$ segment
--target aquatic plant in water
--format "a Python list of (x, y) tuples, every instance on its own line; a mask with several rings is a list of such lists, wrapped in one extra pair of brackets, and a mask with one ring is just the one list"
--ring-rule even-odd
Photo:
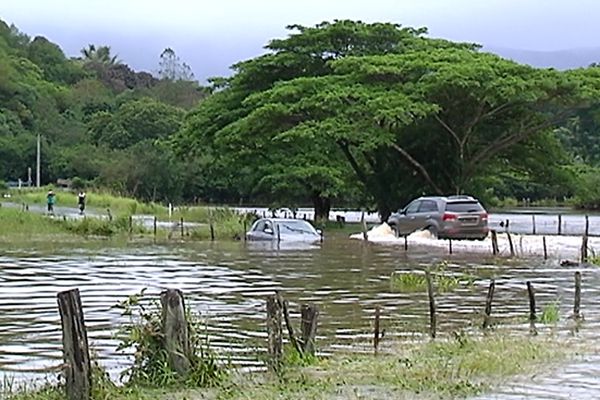
[[(425, 291), (427, 287), (426, 275), (423, 269), (418, 271), (396, 271), (391, 274), (390, 281), (391, 290), (402, 292), (414, 292)], [(447, 262), (441, 262), (434, 265), (430, 270), (433, 286), (440, 292), (447, 292), (456, 288), (463, 282), (470, 286), (474, 279), (472, 276), (452, 275), (448, 274), (445, 270), (447, 266)]]

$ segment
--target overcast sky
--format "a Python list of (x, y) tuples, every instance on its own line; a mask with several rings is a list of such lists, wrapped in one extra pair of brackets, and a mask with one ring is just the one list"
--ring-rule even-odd
[(68, 56), (77, 56), (81, 48), (93, 43), (110, 45), (119, 58), (137, 70), (156, 71), (160, 54), (164, 48), (171, 47), (193, 70), (200, 81), (210, 76), (227, 75), (229, 66), (238, 61), (256, 56), (263, 52), (262, 48), (271, 38), (286, 37), (285, 26), (291, 24), (313, 25), (326, 20), (341, 19), (356, 19), (368, 22), (392, 22), (415, 27), (428, 27), (430, 36), (459, 41), (477, 42), (485, 46), (546, 51), (586, 47), (600, 47), (600, 1), (596, 0), (302, 0), (291, 1), (278, 0), (0, 0), (0, 18), (31, 36), (41, 35), (60, 45)]

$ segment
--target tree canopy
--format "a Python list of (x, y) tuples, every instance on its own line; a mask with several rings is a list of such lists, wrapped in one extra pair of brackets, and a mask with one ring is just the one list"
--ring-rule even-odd
[[(352, 173), (360, 186), (372, 198), (383, 217), (403, 202), (420, 193), (452, 194), (468, 192), (483, 196), (481, 182), (505, 170), (532, 170), (530, 160), (513, 157), (518, 154), (530, 154), (540, 141), (553, 142), (549, 132), (593, 99), (598, 84), (575, 73), (537, 69), (482, 52), (474, 45), (425, 38), (425, 29), (404, 28), (393, 24), (369, 24), (351, 21), (338, 21), (313, 27), (291, 26), (295, 32), (286, 39), (272, 41), (267, 47), (271, 53), (235, 65), (235, 76), (218, 82), (218, 91), (191, 114), (178, 142), (180, 151), (204, 151), (213, 154), (220, 165), (237, 165), (234, 169), (221, 168), (220, 173), (235, 175), (241, 165), (250, 166), (254, 174), (244, 175), (242, 180), (253, 182), (252, 188), (259, 190), (266, 181), (271, 188), (287, 187), (292, 196), (312, 191), (311, 182), (319, 182), (319, 196), (343, 195), (344, 180), (338, 178)], [(299, 169), (308, 177), (303, 185), (295, 186)], [(305, 171), (320, 171), (317, 177)]]

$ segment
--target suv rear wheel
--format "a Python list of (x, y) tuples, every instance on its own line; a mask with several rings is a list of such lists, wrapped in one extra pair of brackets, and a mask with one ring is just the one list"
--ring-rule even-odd
[(426, 230), (428, 230), (430, 232), (434, 239), (438, 239), (438, 230), (435, 226), (431, 225), (426, 228)]

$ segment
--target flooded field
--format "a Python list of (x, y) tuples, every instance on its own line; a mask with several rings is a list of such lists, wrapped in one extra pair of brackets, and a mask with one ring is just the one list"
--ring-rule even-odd
[[(395, 272), (421, 270), (445, 259), (443, 274), (459, 277), (460, 284), (452, 290), (438, 295), (438, 330), (441, 337), (463, 330), (478, 332), (490, 278), (496, 279), (496, 292), (492, 313), (494, 323), (510, 327), (514, 335), (527, 335), (529, 331), (526, 281), (531, 281), (535, 287), (539, 312), (550, 305), (559, 306), (560, 320), (555, 324), (537, 326), (541, 333), (554, 332), (559, 335), (576, 335), (592, 343), (600, 339), (600, 267), (560, 267), (562, 256), (575, 257), (577, 246), (571, 247), (569, 240), (580, 244), (578, 237), (559, 239), (548, 245), (554, 250), (545, 262), (538, 251), (525, 252), (519, 259), (493, 258), (488, 249), (475, 252), (471, 246), (490, 246), (484, 242), (455, 242), (455, 254), (449, 255), (445, 242), (414, 235), (409, 251), (405, 251), (402, 242), (372, 243), (348, 239), (346, 235), (332, 234), (322, 244), (301, 247), (237, 242), (130, 246), (125, 248), (72, 248), (68, 246), (48, 254), (29, 249), (0, 250), (0, 370), (21, 380), (45, 376), (47, 368), (59, 364), (62, 357), (60, 323), (56, 301), (57, 292), (76, 287), (80, 289), (91, 346), (96, 350), (100, 363), (108, 368), (115, 377), (130, 361), (127, 355), (116, 352), (117, 341), (114, 337), (117, 328), (124, 320), (114, 305), (145, 288), (155, 297), (165, 288), (180, 288), (188, 298), (188, 305), (205, 317), (213, 349), (240, 366), (257, 367), (265, 346), (265, 297), (278, 289), (290, 302), (292, 318), (297, 322), (301, 302), (314, 302), (321, 308), (317, 343), (324, 354), (344, 349), (370, 352), (374, 309), (379, 305), (382, 310), (382, 326), (386, 331), (383, 348), (389, 340), (416, 340), (426, 337), (428, 328), (428, 300), (425, 292), (401, 293), (393, 290), (389, 277)], [(537, 381), (518, 383), (486, 398), (517, 399), (520, 393), (532, 393), (532, 398), (563, 399), (565, 382), (571, 380), (583, 388), (577, 398), (596, 398), (600, 388), (597, 372), (600, 368), (600, 358), (592, 357), (566, 366), (554, 375), (536, 377)], [(573, 308), (573, 276), (576, 269), (582, 272), (582, 310), (585, 320), (576, 333), (570, 316)], [(536, 397), (544, 388), (548, 389), (548, 397)]]

